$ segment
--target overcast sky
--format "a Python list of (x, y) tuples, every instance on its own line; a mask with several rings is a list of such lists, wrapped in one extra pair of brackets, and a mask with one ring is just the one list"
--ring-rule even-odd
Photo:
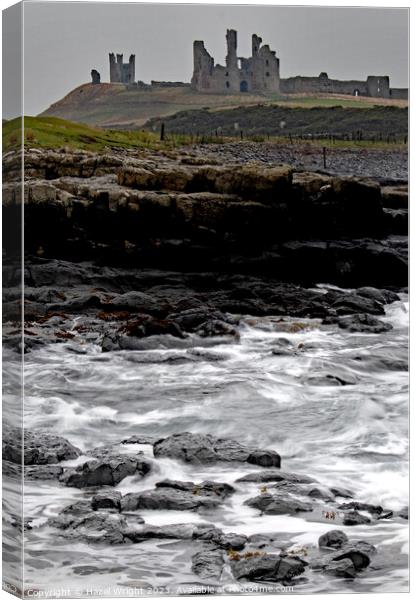
[(37, 114), (75, 87), (90, 80), (90, 72), (93, 67), (101, 73), (101, 81), (109, 81), (108, 53), (136, 54), (136, 78), (147, 82), (151, 80), (190, 81), (192, 73), (192, 44), (195, 39), (204, 40), (206, 47), (217, 62), (223, 63), (225, 54), (225, 34), (227, 28), (238, 29), (238, 56), (250, 56), (251, 33), (256, 33), (275, 50), (280, 60), (281, 76), (317, 75), (322, 71), (328, 72), (329, 77), (341, 79), (366, 79), (367, 74), (390, 75), (392, 87), (404, 87), (408, 86), (408, 14), (407, 9), (256, 6), (186, 5), (159, 5), (40, 2), (33, 1), (24, 4), (25, 48), (25, 114)]

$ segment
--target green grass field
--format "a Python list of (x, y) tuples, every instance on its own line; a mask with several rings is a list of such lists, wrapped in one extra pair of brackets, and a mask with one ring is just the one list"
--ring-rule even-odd
[[(68, 147), (72, 149), (84, 149), (95, 151), (116, 147), (123, 148), (156, 148), (161, 146), (157, 135), (151, 132), (135, 131), (118, 131), (106, 130), (53, 117), (24, 117), (24, 142), (26, 147), (44, 147), (53, 148)], [(22, 133), (22, 121), (20, 117), (3, 123), (3, 152), (20, 146)]]

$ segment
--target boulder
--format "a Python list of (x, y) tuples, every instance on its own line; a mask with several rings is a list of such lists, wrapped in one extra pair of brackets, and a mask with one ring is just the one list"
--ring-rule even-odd
[(121, 501), (122, 495), (120, 492), (113, 490), (104, 490), (93, 496), (91, 502), (91, 506), (93, 510), (107, 509), (113, 509), (119, 512), (121, 511)]
[(89, 543), (95, 543), (118, 544), (124, 543), (124, 538), (123, 531), (126, 527), (127, 523), (124, 517), (116, 513), (98, 511), (93, 513), (81, 514), (70, 514), (68, 511), (49, 520), (49, 525), (53, 526), (61, 530), (63, 535), (68, 538), (79, 540)]
[(343, 524), (348, 526), (352, 526), (371, 523), (371, 520), (357, 511), (352, 511), (345, 514), (343, 520)]
[(343, 531), (339, 530), (331, 530), (319, 537), (318, 543), (319, 547), (341, 548), (345, 544), (348, 542), (348, 537)]
[(350, 332), (367, 333), (372, 333), (376, 334), (389, 331), (393, 328), (391, 324), (381, 320), (371, 315), (359, 313), (353, 315), (340, 317), (337, 321), (339, 327)]
[(290, 581), (295, 577), (302, 574), (305, 570), (303, 562), (299, 559), (295, 557), (285, 557), (274, 554), (258, 553), (259, 556), (253, 553), (253, 556), (231, 561), (231, 567), (233, 575), (237, 579), (246, 579), (252, 581)]
[(218, 541), (219, 545), (226, 550), (233, 550), (238, 551), (243, 549), (246, 544), (247, 544), (248, 540), (247, 536), (241, 534), (233, 533), (228, 533), (221, 535)]
[[(44, 465), (55, 464), (65, 460), (69, 460), (74, 459), (81, 455), (81, 451), (64, 438), (46, 433), (28, 430), (24, 429), (24, 461), (25, 465)], [(3, 458), (14, 463), (21, 464), (22, 460), (21, 451), (21, 447), (22, 435), (20, 431), (13, 429), (8, 429), (3, 434)]]
[(75, 468), (67, 470), (61, 477), (61, 481), (69, 486), (81, 488), (87, 487), (108, 485), (115, 486), (127, 476), (138, 475), (144, 477), (152, 468), (152, 463), (139, 455), (125, 455), (114, 456), (109, 455), (100, 459), (90, 460)]
[(158, 441), (153, 445), (154, 457), (160, 457), (167, 456), (167, 457), (179, 459), (185, 462), (196, 463), (210, 463), (219, 461), (232, 462), (250, 462), (254, 464), (279, 467), (281, 461), (280, 457), (275, 451), (267, 450), (260, 450), (244, 446), (234, 440), (228, 439), (216, 438), (212, 435), (196, 434), (186, 432), (176, 434)]
[(313, 505), (310, 503), (301, 501), (288, 494), (284, 495), (267, 493), (263, 493), (255, 497), (247, 500), (245, 504), (251, 507), (259, 510), (264, 514), (271, 514), (275, 515), (284, 514), (295, 514), (299, 512), (309, 512), (313, 510)]

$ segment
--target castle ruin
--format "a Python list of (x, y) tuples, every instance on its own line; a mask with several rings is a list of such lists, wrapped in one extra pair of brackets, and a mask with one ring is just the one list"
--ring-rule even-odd
[(110, 79), (110, 83), (122, 83), (127, 85), (135, 81), (135, 55), (130, 55), (128, 63), (123, 63), (123, 54), (114, 55), (114, 53), (109, 53)]
[(284, 79), (280, 77), (280, 62), (275, 53), (268, 45), (261, 46), (263, 40), (255, 34), (252, 37), (252, 56), (248, 58), (241, 58), (237, 56), (237, 31), (227, 29), (226, 38), (227, 45), (226, 66), (215, 64), (213, 58), (205, 48), (203, 41), (195, 41), (193, 46), (194, 68), (191, 86), (194, 90), (205, 93), (234, 93), (247, 92), (267, 94), (271, 92), (283, 94), (310, 93), (336, 94), (385, 98), (408, 99), (408, 88), (391, 88), (388, 75), (369, 75), (365, 81), (355, 80), (345, 81), (330, 79), (324, 71), (317, 77), (294, 76)]
[(226, 66), (214, 64), (214, 60), (205, 48), (203, 41), (195, 41), (193, 46), (194, 68), (191, 84), (192, 88), (200, 92), (225, 93), (256, 92), (256, 93), (279, 92), (280, 79), (279, 68), (279, 60), (268, 45), (261, 46), (263, 40), (255, 34), (252, 37), (252, 56), (248, 58), (237, 57), (237, 31), (227, 29), (226, 38), (227, 45)]
[[(237, 48), (237, 31), (229, 28), (226, 33), (227, 52), (224, 66), (216, 63), (205, 47), (203, 41), (194, 41), (193, 48), (194, 67), (191, 83), (153, 81), (149, 84), (135, 80), (135, 55), (130, 55), (128, 64), (123, 62), (123, 54), (109, 53), (110, 82), (124, 84), (129, 91), (143, 91), (168, 87), (191, 87), (195, 92), (218, 94), (238, 94), (242, 93), (287, 95), (294, 94), (332, 94), (399, 99), (408, 99), (408, 88), (391, 88), (389, 77), (385, 75), (370, 75), (364, 80), (338, 80), (329, 78), (326, 72), (321, 72), (318, 77), (299, 76), (280, 78), (280, 61), (275, 52), (267, 45), (262, 45), (262, 39), (256, 34), (252, 34), (252, 56), (248, 58), (238, 57)], [(100, 75), (94, 68), (91, 72), (92, 84), (100, 84)]]

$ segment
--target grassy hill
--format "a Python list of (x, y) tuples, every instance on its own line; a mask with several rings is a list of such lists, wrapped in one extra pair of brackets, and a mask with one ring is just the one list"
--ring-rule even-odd
[(154, 88), (150, 90), (126, 90), (125, 85), (103, 83), (99, 85), (85, 84), (77, 87), (60, 100), (49, 107), (41, 116), (52, 116), (64, 119), (113, 129), (120, 128), (128, 129), (141, 128), (150, 118), (164, 118), (179, 112), (208, 108), (213, 111), (260, 105), (274, 105), (286, 107), (305, 107), (303, 108), (341, 106), (346, 107), (367, 108), (382, 104), (400, 106), (406, 106), (407, 102), (346, 96), (325, 96), (295, 95), (280, 97), (274, 94), (268, 96), (247, 94), (228, 95), (196, 93), (188, 87), (164, 88)]
[[(85, 149), (95, 151), (103, 150), (105, 148), (156, 148), (160, 146), (157, 135), (151, 132), (133, 131), (118, 131), (106, 130), (53, 117), (25, 117), (24, 122), (25, 145), (32, 147), (44, 147), (53, 148), (68, 147), (72, 149)], [(18, 147), (21, 141), (22, 131), (22, 120), (20, 117), (3, 123), (3, 151)]]

